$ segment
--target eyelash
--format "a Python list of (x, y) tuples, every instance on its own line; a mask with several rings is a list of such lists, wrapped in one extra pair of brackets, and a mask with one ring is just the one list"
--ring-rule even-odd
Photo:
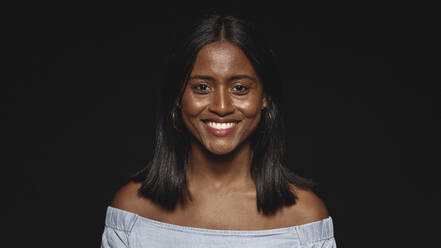
[(197, 88), (200, 86), (204, 86), (208, 87), (208, 85), (206, 84), (199, 84), (192, 87), (192, 88), (199, 91), (200, 89)]
[[(243, 90), (239, 90), (238, 92), (242, 93), (246, 93), (249, 89), (249, 87), (242, 85), (237, 85), (232, 88), (241, 87), (242, 87)], [(203, 83), (196, 85), (191, 88), (195, 89), (197, 91), (205, 91), (198, 88), (200, 86), (204, 86), (208, 87), (208, 85)], [(200, 94), (207, 94), (205, 93), (197, 93)]]

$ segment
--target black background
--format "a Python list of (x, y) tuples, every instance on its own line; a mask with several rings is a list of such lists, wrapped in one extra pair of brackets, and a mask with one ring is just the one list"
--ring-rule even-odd
[(6, 7), (3, 35), (7, 79), (2, 82), (1, 115), (7, 119), (3, 123), (3, 201), (7, 208), (5, 221), (14, 248), (26, 245), (89, 247), (99, 247), (106, 209), (115, 191), (127, 181), (129, 175), (144, 165), (152, 153), (153, 124), (155, 91), (160, 84), (163, 61), (181, 19), (216, 9), (231, 9), (252, 14), (266, 32), (278, 55), (289, 117), (287, 121), (290, 166), (297, 172), (318, 182), (317, 194), (324, 200), (334, 221), (336, 238), (338, 247), (422, 247), (436, 241), (437, 229), (439, 185), (436, 169), (440, 164), (440, 93), (439, 78), (433, 76), (439, 68), (436, 37), (439, 32), (433, 6), (374, 3), (332, 3), (307, 6), (295, 5), (228, 3), (222, 2), (219, 6), (166, 4), (162, 6), (51, 4), (20, 5)]

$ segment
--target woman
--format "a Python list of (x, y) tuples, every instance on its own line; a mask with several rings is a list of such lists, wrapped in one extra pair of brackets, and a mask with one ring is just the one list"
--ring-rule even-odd
[(174, 51), (168, 67), (161, 95), (158, 114), (154, 156), (146, 168), (134, 176), (132, 181), (118, 191), (107, 211), (105, 230), (102, 237), (102, 247), (306, 247), (335, 247), (331, 218), (322, 202), (310, 189), (312, 183), (292, 173), (284, 166), (283, 123), (280, 108), (280, 80), (274, 66), (272, 54), (257, 31), (249, 23), (231, 16), (211, 15), (196, 24)]

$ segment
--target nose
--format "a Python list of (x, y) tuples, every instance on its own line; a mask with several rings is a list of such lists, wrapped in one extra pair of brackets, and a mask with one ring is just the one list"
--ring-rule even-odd
[(234, 108), (231, 97), (229, 93), (225, 88), (221, 87), (212, 95), (212, 100), (210, 104), (208, 110), (220, 116), (225, 116), (234, 112)]

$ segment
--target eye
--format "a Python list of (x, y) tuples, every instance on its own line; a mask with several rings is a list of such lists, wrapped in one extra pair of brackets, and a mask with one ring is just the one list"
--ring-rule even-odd
[(232, 88), (236, 90), (235, 91), (241, 94), (243, 94), (247, 93), (249, 88), (243, 85), (237, 85)]
[(201, 93), (204, 94), (208, 89), (208, 85), (204, 83), (202, 83), (192, 86), (192, 90), (193, 88), (197, 93)]

